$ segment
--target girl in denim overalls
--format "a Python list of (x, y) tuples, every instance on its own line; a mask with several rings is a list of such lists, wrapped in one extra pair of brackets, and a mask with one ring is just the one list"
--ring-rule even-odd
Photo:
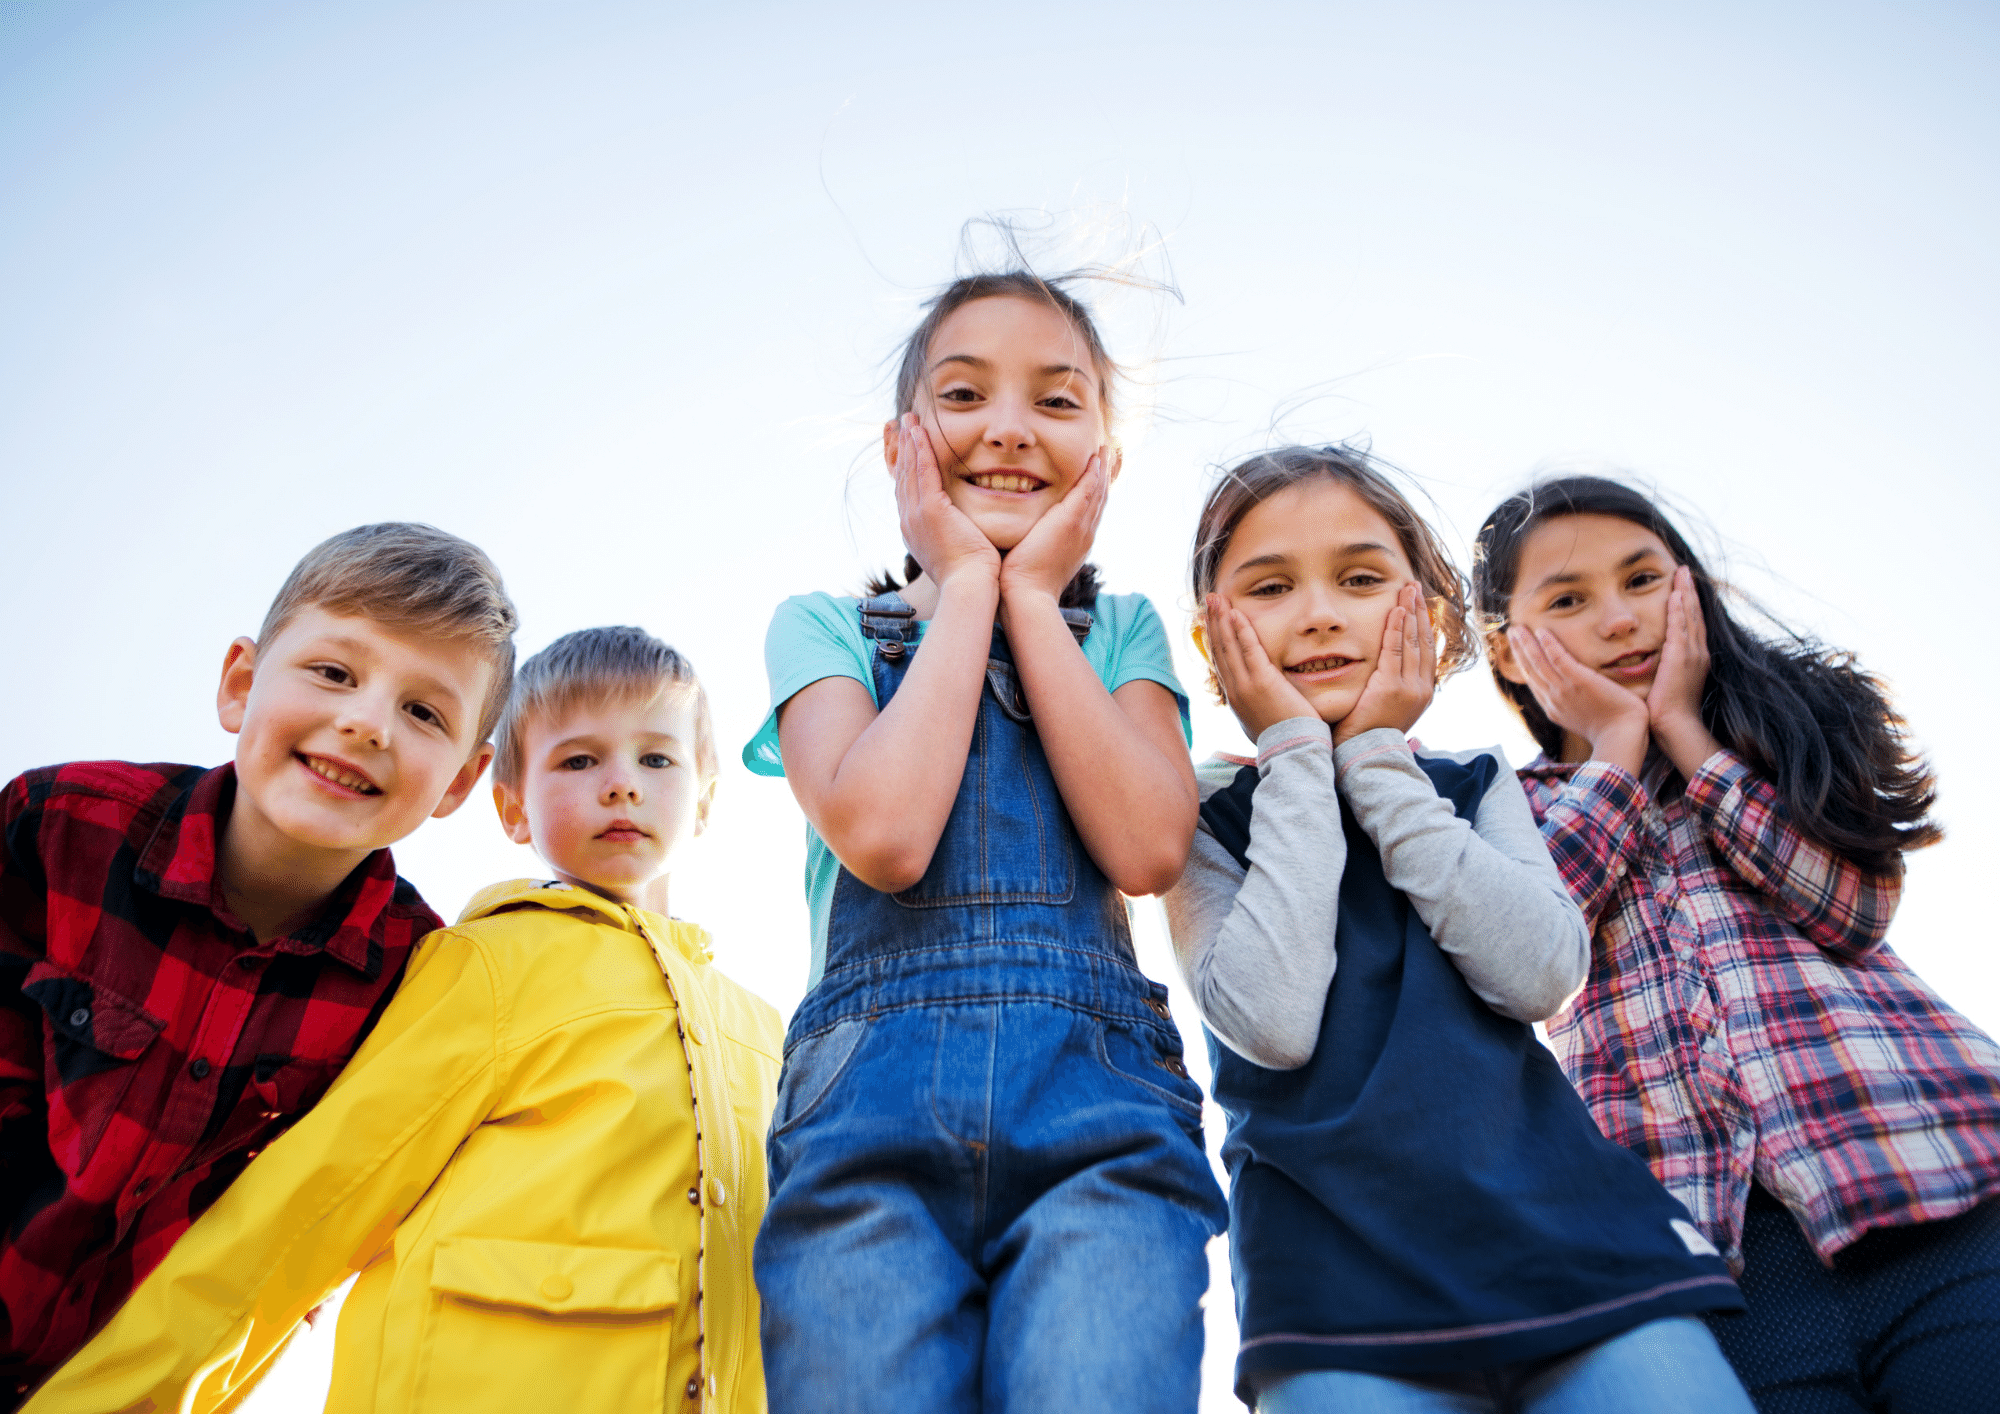
[(1200, 1091), (1188, 1078), (1163, 988), (1136, 970), (1122, 898), (1165, 890), (1183, 868), (1198, 811), (1181, 695), (1158, 616), (1142, 596), (1099, 595), (1087, 556), (1119, 455), (1107, 447), (1112, 367), (1086, 310), (1063, 290), (1022, 273), (961, 279), (940, 294), (905, 348), (884, 452), (895, 480), (909, 583), (877, 582), (866, 600), (804, 595), (781, 606), (766, 642), (774, 711), (744, 755), (752, 770), (786, 774), (810, 823), (808, 881), (816, 944), (811, 988), (792, 1020), (769, 1149), (773, 1195), (755, 1253), (773, 1410), (1192, 1410), (1196, 1404), (1207, 1243), (1226, 1216), (1200, 1140)]

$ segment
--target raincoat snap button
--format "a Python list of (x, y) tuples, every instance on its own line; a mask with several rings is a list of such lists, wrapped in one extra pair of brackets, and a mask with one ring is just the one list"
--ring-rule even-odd
[(541, 1294), (553, 1301), (561, 1301), (568, 1298), (574, 1290), (572, 1281), (566, 1276), (559, 1274), (553, 1274), (544, 1278), (540, 1285)]
[(727, 1199), (726, 1187), (719, 1178), (711, 1177), (708, 1187), (711, 1202), (718, 1207), (725, 1206)]
[(706, 1045), (706, 1037), (698, 1023), (691, 1019), (686, 1022), (686, 1027), (689, 1037), (699, 1045)]
[(698, 1376), (689, 1380), (686, 1387), (686, 1397), (691, 1400), (698, 1398), (701, 1392), (701, 1382)]
[(699, 1204), (700, 1200), (700, 1193), (698, 1187), (691, 1187), (687, 1190), (686, 1197), (690, 1204)]

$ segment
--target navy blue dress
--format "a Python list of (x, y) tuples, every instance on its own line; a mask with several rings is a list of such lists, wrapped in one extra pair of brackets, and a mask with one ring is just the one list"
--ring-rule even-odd
[[(1387, 882), (1376, 848), (1342, 801), (1347, 854), (1338, 903), (1338, 961), (1313, 1058), (1297, 1071), (1263, 1069), (1209, 1036), (1215, 1096), (1230, 1121), (1223, 1156), (1231, 1177), (1230, 1233), (1241, 1336), (1237, 1390), (1247, 1400), (1264, 1374), (1335, 1368), (1404, 1375), (1457, 1372), (1555, 1356), (1661, 1317), (1743, 1305), (1723, 1263), (1637, 1155), (1605, 1138), (1530, 1026), (1492, 1011), (1471, 989), (1404, 896)], [(1201, 808), (1209, 833), (1246, 868), (1257, 768), (1248, 767)], [(1469, 822), (1501, 767), (1485, 755), (1468, 764), (1419, 758), (1435, 789)]]

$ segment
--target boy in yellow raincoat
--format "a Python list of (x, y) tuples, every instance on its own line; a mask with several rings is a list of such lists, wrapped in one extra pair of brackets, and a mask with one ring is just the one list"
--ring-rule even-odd
[(29, 1411), (218, 1410), (239, 1401), (310, 1309), (359, 1271), (339, 1318), (329, 1412), (763, 1411), (765, 1402), (750, 1251), (767, 1196), (762, 1146), (779, 1066), (782, 1024), (775, 1010), (713, 968), (704, 930), (666, 917), (667, 862), (675, 843), (702, 830), (717, 768), (706, 698), (684, 658), (636, 629), (612, 627), (567, 635), (522, 666), (498, 732), (494, 795), (510, 837), (535, 846), (558, 878), (496, 885), (474, 898), (457, 925), (426, 938), (380, 1023), (319, 1105), (267, 1149), (187, 1233), (106, 1328), (34, 1396)]

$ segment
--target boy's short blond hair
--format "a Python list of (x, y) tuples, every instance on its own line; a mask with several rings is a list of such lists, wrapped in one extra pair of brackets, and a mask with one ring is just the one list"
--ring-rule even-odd
[(369, 619), (444, 639), (470, 641), (483, 647), (494, 672), (481, 711), (475, 745), (488, 741), (504, 708), (513, 676), (518, 615), (506, 593), (499, 572), (484, 552), (469, 542), (425, 523), (387, 522), (359, 526), (326, 539), (303, 557), (280, 588), (260, 629), (257, 642), (267, 644), (308, 607)]
[(695, 753), (700, 786), (706, 792), (720, 771), (711, 713), (704, 687), (689, 661), (678, 651), (634, 626), (590, 628), (565, 635), (522, 663), (496, 730), (496, 753), (492, 768), (494, 783), (518, 790), (525, 770), (524, 739), (528, 722), (592, 701), (636, 699), (651, 701), (671, 691), (690, 692), (696, 732)]

